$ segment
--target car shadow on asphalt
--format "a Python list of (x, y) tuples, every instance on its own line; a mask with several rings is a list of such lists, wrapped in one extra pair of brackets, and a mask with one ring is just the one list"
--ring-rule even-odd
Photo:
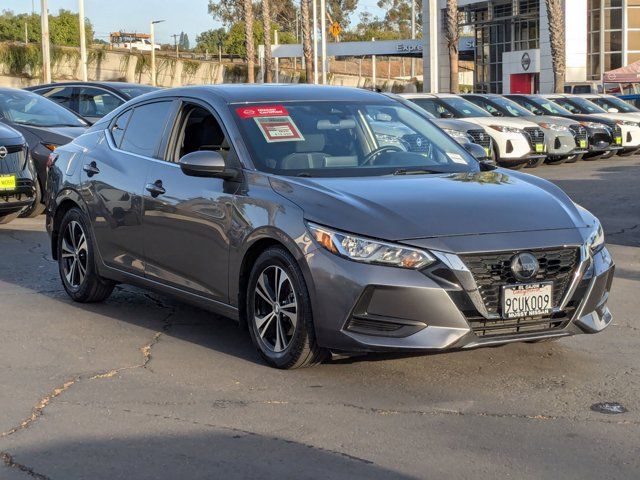
[[(101, 439), (91, 438), (72, 440), (59, 438), (40, 443), (42, 447), (24, 447), (13, 452), (12, 459), (17, 464), (28, 465), (39, 478), (90, 478), (94, 480), (124, 478), (140, 480), (173, 479), (210, 479), (215, 478), (228, 480), (265, 479), (314, 479), (351, 480), (390, 479), (407, 480), (415, 478), (376, 465), (370, 461), (343, 453), (273, 436), (266, 436), (251, 432), (156, 415), (139, 414), (129, 411), (126, 418), (132, 428), (154, 432), (143, 436), (133, 434), (122, 437), (113, 436)], [(213, 433), (172, 434), (168, 436), (160, 433), (167, 422), (171, 424), (182, 423), (177, 429), (204, 429)]]

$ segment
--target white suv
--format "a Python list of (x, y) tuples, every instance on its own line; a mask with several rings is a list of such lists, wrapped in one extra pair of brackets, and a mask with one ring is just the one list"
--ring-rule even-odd
[(439, 118), (459, 118), (480, 125), (492, 137), (494, 145), (494, 153), (497, 163), (503, 166), (511, 168), (520, 168), (527, 165), (536, 166), (546, 158), (546, 149), (544, 132), (539, 126), (532, 122), (518, 118), (511, 118), (495, 117), (478, 106), (459, 96), (451, 94), (410, 93), (401, 95)]

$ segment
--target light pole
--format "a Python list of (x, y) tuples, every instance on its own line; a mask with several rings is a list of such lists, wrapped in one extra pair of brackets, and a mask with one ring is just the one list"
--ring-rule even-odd
[(82, 71), (82, 79), (84, 82), (88, 81), (87, 60), (86, 38), (85, 33), (85, 21), (84, 4), (84, 0), (79, 0), (79, 22), (80, 44), (81, 65)]
[(326, 0), (320, 0), (321, 27), (321, 46), (322, 68), (322, 84), (326, 86), (327, 80), (327, 55), (326, 32)]
[(155, 50), (155, 34), (154, 30), (155, 24), (157, 24), (166, 21), (164, 20), (152, 20), (150, 23), (150, 32), (151, 54), (151, 69), (150, 67), (151, 75), (151, 80), (152, 86), (156, 86), (157, 82), (156, 77), (156, 73)]
[[(416, 0), (411, 0), (411, 39), (415, 41), (416, 35)], [(414, 79), (416, 74), (415, 69), (415, 59), (413, 56), (411, 59), (410, 74), (411, 78)]]
[(51, 83), (51, 72), (50, 47), (48, 13), (48, 0), (41, 0), (41, 31), (42, 53), (42, 74), (44, 83)]
[(317, 0), (311, 0), (313, 4), (313, 56), (314, 78), (314, 84), (318, 84), (318, 43), (317, 39), (318, 31), (317, 5)]

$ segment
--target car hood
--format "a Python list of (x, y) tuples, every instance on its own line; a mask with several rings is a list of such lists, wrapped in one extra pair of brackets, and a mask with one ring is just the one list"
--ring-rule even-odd
[(525, 174), (498, 169), (493, 171), (476, 173), (345, 178), (308, 178), (270, 177), (273, 190), (302, 208), (307, 220), (342, 230), (375, 238), (394, 241), (445, 236), (566, 229), (586, 226), (575, 205), (558, 187), (542, 179)]
[(536, 127), (537, 125), (531, 121), (516, 117), (474, 117), (472, 118), (466, 118), (464, 119), (473, 122), (486, 127), (493, 125), (509, 127), (521, 128), (532, 127)]
[(560, 125), (567, 126), (574, 125), (578, 123), (577, 121), (567, 118), (563, 117), (548, 115), (540, 115), (538, 116), (530, 117), (531, 121), (532, 121), (538, 124), (545, 123)]
[(65, 144), (71, 141), (85, 132), (87, 128), (85, 127), (40, 127), (24, 125), (20, 126), (40, 138), (41, 141), (45, 142), (49, 142), (57, 144)]
[(471, 130), (478, 130), (478, 125), (474, 123), (468, 121), (455, 119), (432, 119), (431, 121), (439, 127), (443, 129), (448, 129), (465, 132)]
[(608, 119), (614, 121), (636, 121), (639, 119), (635, 115), (626, 113), (598, 113), (597, 116)]

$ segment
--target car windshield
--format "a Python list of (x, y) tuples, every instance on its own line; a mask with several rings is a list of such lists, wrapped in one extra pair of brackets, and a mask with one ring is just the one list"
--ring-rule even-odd
[(522, 117), (533, 116), (533, 114), (515, 102), (509, 99), (502, 97), (493, 97), (489, 100), (502, 109), (508, 112), (510, 116), (517, 117)]
[(140, 85), (141, 86), (135, 86), (117, 87), (118, 90), (124, 94), (132, 98), (157, 90), (156, 87)]
[(411, 101), (438, 118), (452, 118), (491, 117), (492, 115), (486, 111), (469, 101), (465, 99), (458, 97), (430, 98), (412, 98)]
[(282, 175), (293, 176), (353, 177), (396, 174), (428, 174), (479, 171), (478, 162), (449, 137), (421, 114), (406, 106), (394, 101), (379, 104), (355, 102), (303, 101), (273, 104), (231, 105), (232, 112), (258, 170)]
[(530, 102), (543, 111), (553, 115), (572, 115), (572, 112), (560, 105), (544, 98), (530, 100), (532, 101)]
[(54, 102), (34, 93), (19, 90), (13, 91), (3, 89), (0, 93), (0, 116), (5, 119), (16, 124), (44, 127), (53, 127), (64, 126), (83, 127), (88, 125), (85, 121), (70, 111), (60, 106)]
[(577, 113), (595, 114), (598, 113), (607, 113), (606, 111), (594, 103), (584, 98), (578, 97), (572, 97), (570, 98), (559, 98), (554, 100), (554, 101), (568, 109)]
[(633, 113), (640, 112), (640, 109), (636, 108), (625, 101), (619, 98), (615, 97), (598, 97), (589, 99), (598, 105), (602, 108), (606, 110), (612, 109), (616, 109), (620, 112), (627, 113)]

